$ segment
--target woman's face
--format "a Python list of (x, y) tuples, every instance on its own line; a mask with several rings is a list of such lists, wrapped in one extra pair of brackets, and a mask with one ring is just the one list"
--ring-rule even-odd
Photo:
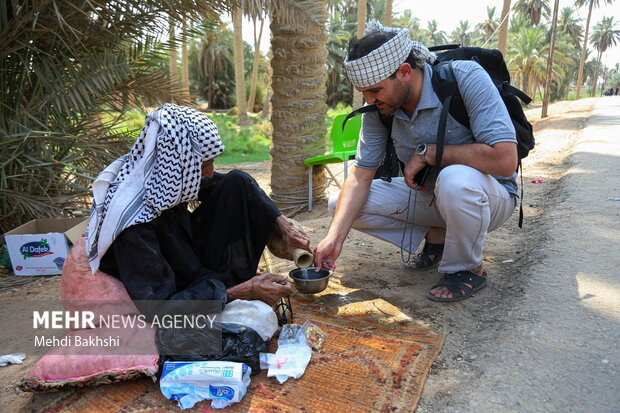
[(213, 159), (206, 160), (202, 163), (201, 174), (202, 177), (212, 178), (214, 173), (214, 166), (213, 161), (214, 163), (215, 158), (211, 158)]

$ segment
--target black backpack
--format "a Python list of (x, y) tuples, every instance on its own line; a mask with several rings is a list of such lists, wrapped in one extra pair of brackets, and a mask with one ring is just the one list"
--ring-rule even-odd
[(534, 147), (535, 142), (532, 126), (525, 115), (520, 100), (527, 105), (533, 100), (518, 89), (510, 85), (510, 75), (501, 52), (494, 49), (485, 49), (477, 47), (461, 47), (457, 45), (434, 46), (428, 49), (434, 51), (448, 49), (438, 55), (433, 67), (432, 84), (435, 92), (446, 108), (449, 104), (449, 112), (453, 118), (466, 127), (470, 129), (469, 117), (458, 89), (458, 85), (454, 77), (451, 62), (455, 60), (474, 60), (484, 68), (497, 88), (509, 114), (516, 132), (518, 157), (520, 166), (520, 160), (528, 156), (530, 150)]
[[(451, 62), (455, 60), (474, 60), (484, 68), (497, 88), (506, 107), (515, 129), (517, 141), (517, 149), (519, 161), (517, 169), (521, 168), (521, 159), (527, 156), (535, 143), (532, 126), (525, 116), (519, 99), (528, 105), (532, 99), (518, 89), (510, 85), (510, 76), (502, 54), (499, 50), (486, 49), (475, 47), (462, 47), (458, 44), (430, 47), (429, 51), (447, 50), (437, 54), (437, 58), (433, 65), (432, 82), (433, 88), (443, 105), (438, 127), (437, 138), (436, 165), (440, 165), (443, 152), (443, 147), (448, 112), (456, 120), (469, 129), (469, 117), (458, 88), (458, 84), (454, 75)], [(396, 176), (403, 170), (404, 164), (397, 159), (391, 135), (393, 117), (379, 114), (381, 121), (388, 130), (388, 136), (385, 158), (375, 174), (375, 178), (391, 181), (391, 177)], [(343, 124), (349, 119), (359, 114), (379, 110), (375, 105), (368, 105), (352, 112), (348, 115)], [(430, 167), (426, 166), (413, 180), (422, 185)], [(523, 217), (522, 205), (520, 205), (519, 227), (522, 227)], [(521, 174), (521, 201), (523, 197), (523, 179)]]

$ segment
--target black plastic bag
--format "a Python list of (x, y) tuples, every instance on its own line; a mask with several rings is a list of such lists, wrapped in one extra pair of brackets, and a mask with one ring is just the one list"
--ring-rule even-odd
[[(268, 343), (252, 328), (236, 324), (224, 323), (214, 323), (216, 328), (210, 329), (158, 329), (156, 337), (157, 346), (160, 356), (160, 367), (167, 361), (207, 361), (211, 360), (241, 362), (252, 368), (252, 375), (258, 374), (260, 370), (259, 353), (267, 350)], [(211, 349), (217, 346), (221, 339), (221, 351), (204, 355), (205, 343), (210, 343)]]

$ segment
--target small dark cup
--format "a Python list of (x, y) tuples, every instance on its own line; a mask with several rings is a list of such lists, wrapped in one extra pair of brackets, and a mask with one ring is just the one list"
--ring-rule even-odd
[(295, 286), (298, 291), (305, 294), (315, 294), (325, 290), (333, 273), (330, 269), (322, 268), (317, 273), (314, 267), (308, 267), (304, 270), (307, 270), (305, 278), (302, 273), (302, 269), (298, 268), (290, 271), (289, 275), (293, 280)]

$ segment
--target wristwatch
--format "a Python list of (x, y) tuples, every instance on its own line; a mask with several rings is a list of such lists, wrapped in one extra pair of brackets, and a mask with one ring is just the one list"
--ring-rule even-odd
[(416, 153), (421, 162), (426, 163), (425, 156), (426, 153), (428, 148), (426, 143), (421, 143), (423, 144), (419, 144), (416, 148)]

